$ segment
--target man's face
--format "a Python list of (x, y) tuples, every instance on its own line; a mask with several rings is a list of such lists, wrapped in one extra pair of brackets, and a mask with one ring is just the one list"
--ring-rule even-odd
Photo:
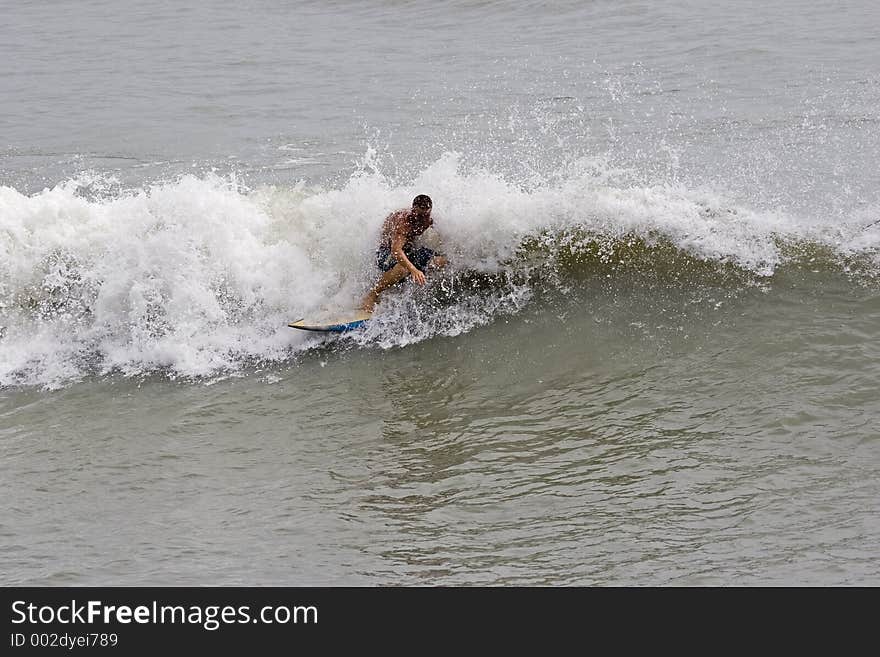
[(413, 206), (412, 211), (414, 218), (421, 220), (429, 220), (431, 213), (431, 208), (427, 207)]

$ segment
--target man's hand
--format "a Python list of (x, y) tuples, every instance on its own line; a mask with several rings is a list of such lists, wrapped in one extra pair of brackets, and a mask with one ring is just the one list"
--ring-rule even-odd
[(414, 266), (411, 273), (413, 279), (417, 284), (421, 286), (425, 285), (426, 281), (426, 277), (424, 273), (416, 268)]

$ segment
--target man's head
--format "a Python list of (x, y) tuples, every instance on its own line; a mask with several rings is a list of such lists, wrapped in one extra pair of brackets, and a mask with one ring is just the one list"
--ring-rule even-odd
[(432, 206), (432, 201), (428, 195), (419, 195), (414, 198), (412, 205), (412, 214), (420, 218), (426, 218), (430, 217)]

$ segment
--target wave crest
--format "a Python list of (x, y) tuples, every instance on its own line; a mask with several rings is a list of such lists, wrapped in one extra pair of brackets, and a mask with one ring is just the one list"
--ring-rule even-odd
[(407, 205), (416, 193), (430, 193), (435, 201), (437, 239), (454, 264), (443, 280), (458, 291), (444, 296), (442, 311), (427, 315), (418, 311), (419, 296), (399, 293), (385, 304), (384, 317), (358, 340), (381, 346), (399, 345), (441, 334), (454, 335), (518, 310), (530, 300), (535, 281), (561, 285), (584, 269), (653, 269), (674, 276), (700, 275), (770, 277), (782, 265), (798, 263), (856, 273), (872, 281), (880, 267), (880, 224), (876, 207), (832, 224), (747, 208), (712, 190), (626, 184), (626, 175), (597, 159), (578, 160), (526, 188), (484, 169), (464, 171), (457, 153), (447, 153), (406, 184), (397, 184), (376, 171), (354, 175), (341, 189), (306, 188), (303, 184), (248, 189), (232, 178), (189, 176), (124, 192), (89, 175), (30, 196), (0, 186), (0, 385), (34, 384), (55, 387), (91, 374), (164, 372), (169, 376), (201, 377), (236, 370), (254, 361), (279, 361), (315, 344), (315, 338), (290, 332), (286, 322), (324, 307), (351, 308), (375, 276), (371, 256), (382, 219), (390, 210)]

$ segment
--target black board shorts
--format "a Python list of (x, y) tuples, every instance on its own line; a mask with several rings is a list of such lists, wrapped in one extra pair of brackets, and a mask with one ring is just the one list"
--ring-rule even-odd
[[(431, 258), (435, 257), (435, 251), (424, 247), (414, 248), (408, 245), (403, 250), (405, 255), (416, 268), (424, 273)], [(393, 255), (389, 246), (383, 245), (378, 248), (376, 252), (377, 266), (381, 271), (386, 272), (393, 268), (397, 263), (396, 259)]]

